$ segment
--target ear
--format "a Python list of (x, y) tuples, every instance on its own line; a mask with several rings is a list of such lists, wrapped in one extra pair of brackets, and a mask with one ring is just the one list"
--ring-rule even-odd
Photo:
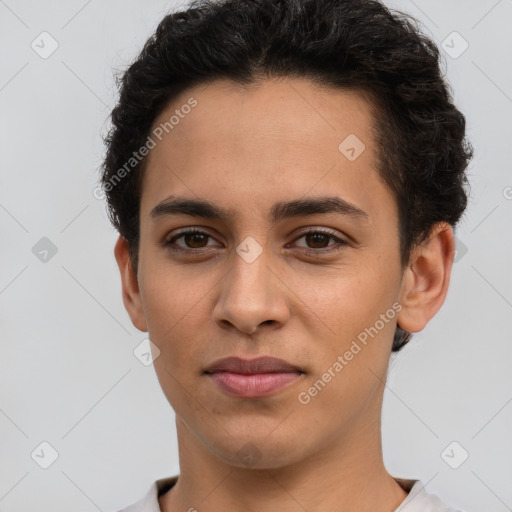
[(143, 310), (141, 298), (136, 274), (133, 270), (129, 253), (129, 248), (127, 240), (120, 235), (114, 247), (114, 253), (120, 272), (122, 284), (122, 292), (123, 302), (134, 326), (141, 331), (147, 332), (147, 325), (145, 315)]
[(434, 225), (427, 240), (415, 247), (411, 252), (409, 263), (404, 272), (400, 294), (400, 302), (402, 309), (397, 317), (397, 322), (402, 329), (409, 332), (420, 332), (441, 307), (445, 300), (447, 294), (455, 251), (454, 235), (451, 226), (443, 221)]

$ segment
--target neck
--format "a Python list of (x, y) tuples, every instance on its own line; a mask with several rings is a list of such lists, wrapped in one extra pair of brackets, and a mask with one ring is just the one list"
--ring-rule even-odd
[(175, 512), (195, 509), (201, 512), (216, 512), (220, 510), (264, 512), (277, 509), (281, 512), (294, 512), (308, 510), (319, 512), (359, 512), (366, 511), (393, 512), (408, 495), (386, 470), (383, 463), (380, 428), (380, 409), (372, 422), (366, 414), (347, 432), (325, 443), (297, 461), (283, 465), (262, 465), (262, 460), (253, 468), (241, 467), (223, 459), (207, 448), (188, 428), (180, 417), (176, 415), (180, 465), (180, 476), (174, 487), (160, 498), (160, 506), (163, 512)]

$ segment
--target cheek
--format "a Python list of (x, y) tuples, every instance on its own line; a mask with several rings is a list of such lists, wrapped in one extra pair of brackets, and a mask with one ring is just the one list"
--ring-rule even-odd
[(201, 299), (206, 296), (214, 283), (206, 274), (201, 278), (197, 278), (194, 273), (180, 265), (175, 264), (163, 255), (148, 255), (141, 263), (141, 277), (139, 281), (140, 292), (144, 310), (148, 318), (148, 323), (156, 330), (168, 328), (186, 316), (189, 311), (193, 313), (195, 306), (199, 304)]
[(377, 259), (369, 264), (357, 264), (344, 266), (331, 270), (323, 275), (303, 275), (297, 280), (294, 290), (300, 298), (304, 309), (310, 308), (314, 318), (324, 323), (324, 331), (342, 340), (357, 335), (360, 331), (376, 322), (381, 314), (385, 313), (391, 306), (395, 298), (395, 284), (393, 280), (393, 271), (388, 265), (388, 270), (382, 269)]
[(215, 284), (215, 280), (195, 278), (190, 274), (169, 262), (148, 265), (152, 272), (145, 273), (139, 283), (142, 303), (147, 322), (149, 337), (160, 349), (162, 358), (174, 367), (179, 367), (186, 357), (186, 353), (191, 354), (195, 345), (200, 343), (200, 333), (206, 329), (205, 321), (211, 317), (210, 311), (205, 310), (208, 306), (208, 296)]
[[(329, 285), (312, 287), (309, 280), (302, 280), (303, 289), (308, 290), (301, 298), (304, 302), (303, 311), (310, 309), (309, 317), (312, 323), (309, 327), (310, 352), (314, 363), (314, 372), (301, 389), (303, 402), (308, 401), (307, 409), (314, 417), (320, 417), (335, 430), (340, 423), (345, 424), (354, 415), (359, 414), (380, 386), (385, 377), (396, 320), (396, 312), (391, 308), (394, 300), (391, 268), (387, 276), (377, 266), (362, 272), (340, 272), (329, 280)], [(330, 411), (331, 419), (325, 419), (326, 411)], [(386, 322), (380, 318), (388, 312)]]

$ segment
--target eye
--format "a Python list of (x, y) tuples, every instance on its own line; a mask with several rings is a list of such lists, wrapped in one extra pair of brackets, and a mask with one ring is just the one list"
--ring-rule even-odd
[[(310, 254), (318, 254), (336, 252), (340, 250), (349, 243), (338, 237), (332, 231), (319, 228), (310, 228), (309, 230), (301, 234), (294, 242), (303, 239), (306, 245), (295, 244), (296, 247), (301, 247), (306, 249), (305, 253)], [(336, 243), (333, 244), (328, 243), (331, 239)]]
[[(196, 228), (190, 228), (182, 231), (163, 243), (165, 246), (169, 246), (171, 249), (186, 252), (200, 252), (196, 250), (210, 247), (208, 244), (209, 239), (213, 240), (212, 236), (207, 233)], [(185, 245), (175, 243), (182, 238), (182, 241)], [(178, 249), (171, 246), (176, 245)]]
[[(311, 228), (294, 239), (295, 247), (299, 247), (305, 254), (316, 255), (337, 252), (349, 243), (335, 235), (334, 232), (323, 228)], [(213, 247), (220, 247), (208, 242), (214, 241), (213, 237), (206, 232), (196, 228), (187, 228), (165, 241), (164, 245), (174, 251), (185, 253), (199, 253), (206, 249)], [(303, 238), (303, 245), (296, 243)], [(287, 245), (288, 248), (293, 246)], [(331, 241), (335, 243), (328, 243)]]

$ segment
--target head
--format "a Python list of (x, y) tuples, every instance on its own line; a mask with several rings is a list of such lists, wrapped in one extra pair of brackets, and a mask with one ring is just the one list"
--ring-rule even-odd
[[(197, 0), (185, 11), (166, 16), (120, 81), (120, 99), (113, 112), (102, 179), (111, 219), (120, 235), (115, 254), (122, 274), (124, 303), (136, 328), (146, 331), (162, 353), (154, 364), (163, 389), (176, 412), (203, 433), (205, 443), (222, 445), (222, 427), (208, 437), (199, 420), (202, 413), (189, 405), (186, 390), (214, 408), (232, 435), (246, 436), (252, 415), (268, 410), (244, 401), (234, 414), (231, 400), (214, 392), (202, 371), (209, 362), (230, 355), (274, 355), (302, 366), (306, 391), (347, 350), (354, 354), (330, 384), (310, 406), (327, 412), (334, 399), (344, 403), (348, 411), (326, 425), (323, 437), (312, 432), (309, 450), (360, 415), (378, 393), (391, 351), (400, 349), (413, 332), (420, 332), (441, 306), (446, 296), (454, 250), (453, 230), (467, 206), (465, 170), (473, 152), (465, 137), (465, 118), (456, 108), (440, 71), (438, 50), (411, 18), (370, 0), (297, 0), (272, 2), (261, 0)], [(274, 423), (270, 414), (249, 434), (261, 440)], [(306, 412), (290, 428), (313, 431)], [(292, 387), (268, 400), (274, 405), (300, 390)], [(196, 233), (182, 234), (193, 226)]]

